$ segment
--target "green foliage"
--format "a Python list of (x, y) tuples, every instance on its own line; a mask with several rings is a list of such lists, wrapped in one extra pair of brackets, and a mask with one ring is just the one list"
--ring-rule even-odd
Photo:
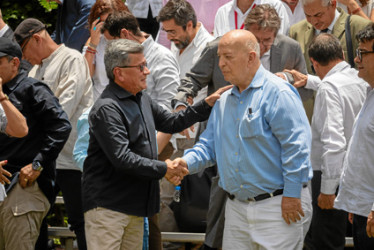
[(0, 8), (1, 8), (4, 21), (14, 30), (18, 25), (22, 21), (27, 18), (33, 17), (38, 19), (49, 27), (48, 30), (50, 33), (53, 32), (56, 21), (57, 15), (56, 16), (57, 11), (56, 10), (58, 6), (57, 3), (53, 2), (48, 3), (47, 0), (10, 0), (8, 1), (0, 1)]

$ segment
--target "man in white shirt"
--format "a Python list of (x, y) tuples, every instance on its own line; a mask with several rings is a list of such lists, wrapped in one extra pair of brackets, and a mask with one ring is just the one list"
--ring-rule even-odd
[(278, 14), (281, 19), (281, 25), (279, 31), (279, 33), (286, 35), (288, 34), (289, 26), (290, 28), (287, 12), (281, 1), (277, 0), (233, 0), (219, 8), (216, 14), (215, 19), (214, 32), (214, 36), (217, 37), (221, 36), (231, 30), (238, 29), (244, 29), (244, 23), (245, 19), (248, 14), (255, 6), (263, 4), (269, 4), (275, 8)]
[(312, 243), (316, 249), (343, 249), (345, 244), (346, 222), (347, 214), (343, 211), (333, 209), (334, 200), (338, 189), (339, 181), (348, 144), (351, 138), (354, 120), (360, 110), (365, 99), (367, 86), (366, 82), (357, 76), (357, 71), (344, 61), (343, 51), (338, 38), (330, 34), (320, 34), (313, 39), (309, 47), (309, 56), (316, 73), (322, 81), (317, 91), (314, 108), (314, 112), (311, 125), (312, 133), (311, 161), (314, 173), (312, 181), (313, 215), (311, 227), (311, 235)]
[(56, 193), (60, 189), (64, 197), (66, 207), (68, 216), (68, 221), (72, 229), (77, 235), (79, 249), (86, 249), (86, 243), (84, 229), (84, 222), (81, 197), (81, 180), (82, 172), (73, 160), (73, 150), (77, 135), (76, 125), (79, 117), (85, 110), (93, 105), (92, 83), (87, 62), (81, 53), (74, 49), (68, 48), (63, 44), (59, 45), (54, 42), (46, 30), (46, 26), (37, 19), (30, 18), (23, 21), (17, 28), (14, 33), (15, 39), (20, 45), (23, 51), (23, 57), (35, 66), (30, 71), (29, 76), (42, 81), (47, 84), (58, 99), (63, 109), (66, 113), (72, 126), (72, 130), (68, 140), (58, 157), (56, 163)]
[(358, 76), (362, 78), (369, 84), (367, 96), (362, 108), (355, 122), (351, 139), (344, 162), (344, 167), (340, 182), (339, 192), (334, 205), (335, 208), (344, 210), (350, 213), (350, 219), (353, 223), (353, 228), (352, 226), (354, 245), (356, 249), (374, 249), (374, 178), (374, 167), (373, 169), (374, 159), (373, 149), (374, 143), (374, 79), (374, 24), (372, 23), (356, 35), (360, 43), (355, 60), (359, 71)]
[[(184, 77), (186, 73), (190, 71), (191, 67), (193, 66), (200, 56), (207, 43), (214, 39), (204, 27), (202, 23), (197, 22), (196, 14), (191, 4), (184, 0), (170, 0), (161, 10), (158, 17), (159, 21), (162, 23), (163, 29), (167, 34), (167, 38), (172, 42), (173, 42), (171, 50), (177, 60), (180, 67), (180, 78)], [(184, 149), (192, 147), (194, 140), (189, 138), (195, 138), (195, 134), (191, 134), (186, 130), (184, 133), (190, 141), (186, 142), (185, 140), (179, 144), (186, 144), (177, 146), (180, 157), (183, 153)], [(194, 100), (195, 103), (201, 100), (207, 96), (207, 90), (205, 89), (199, 93), (199, 94)]]
[(305, 16), (303, 8), (301, 2), (298, 0), (282, 0), (282, 4), (283, 4), (287, 12), (289, 20), (289, 25), (291, 26), (305, 19)]

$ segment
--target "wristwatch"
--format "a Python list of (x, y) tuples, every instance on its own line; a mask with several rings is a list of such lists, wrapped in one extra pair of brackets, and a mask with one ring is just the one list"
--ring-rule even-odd
[(38, 171), (42, 171), (43, 169), (43, 168), (40, 163), (39, 161), (33, 161), (32, 165), (32, 169)]

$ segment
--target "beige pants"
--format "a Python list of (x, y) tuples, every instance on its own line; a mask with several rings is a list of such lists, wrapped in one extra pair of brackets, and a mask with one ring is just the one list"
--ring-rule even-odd
[(129, 215), (104, 208), (98, 207), (99, 208), (91, 209), (84, 214), (85, 222), (85, 229), (87, 245), (87, 250), (141, 250), (143, 245), (144, 219), (143, 217)]
[(23, 189), (18, 183), (0, 205), (0, 250), (10, 250), (14, 249), (21, 250), (33, 250), (38, 237), (41, 223), (48, 211), (50, 207), (48, 200), (39, 188), (36, 182), (31, 186)]

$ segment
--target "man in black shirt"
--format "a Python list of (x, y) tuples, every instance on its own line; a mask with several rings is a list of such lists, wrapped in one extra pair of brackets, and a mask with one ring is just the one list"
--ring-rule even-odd
[(25, 116), (29, 130), (28, 135), (23, 138), (12, 138), (0, 133), (0, 161), (7, 160), (7, 164), (4, 168), (13, 175), (10, 185), (6, 186), (8, 195), (0, 205), (0, 249), (33, 249), (39, 233), (39, 228), (42, 220), (46, 214), (54, 198), (55, 161), (70, 134), (71, 126), (65, 113), (62, 109), (57, 99), (46, 85), (32, 78), (28, 78), (26, 72), (19, 68), (22, 52), (18, 44), (6, 38), (0, 38), (0, 76), (3, 80), (3, 91), (18, 110)]
[(207, 119), (210, 113), (211, 107), (225, 89), (221, 90), (194, 106), (188, 108), (183, 112), (173, 114), (163, 108), (142, 91), (147, 87), (146, 78), (149, 73), (143, 53), (143, 46), (133, 41), (120, 39), (109, 42), (106, 49), (104, 61), (108, 77), (111, 81), (94, 105), (89, 116), (90, 128), (89, 132), (90, 138), (87, 157), (84, 164), (83, 177), (83, 208), (85, 212), (85, 226), (88, 249), (99, 249), (120, 248), (123, 244), (128, 249), (141, 249), (143, 234), (143, 217), (150, 217), (159, 211), (160, 198), (159, 181), (164, 176), (175, 184), (179, 184), (184, 175), (188, 173), (187, 169), (175, 167), (170, 160), (163, 162), (157, 160), (156, 130), (168, 133), (179, 132), (197, 122)]

